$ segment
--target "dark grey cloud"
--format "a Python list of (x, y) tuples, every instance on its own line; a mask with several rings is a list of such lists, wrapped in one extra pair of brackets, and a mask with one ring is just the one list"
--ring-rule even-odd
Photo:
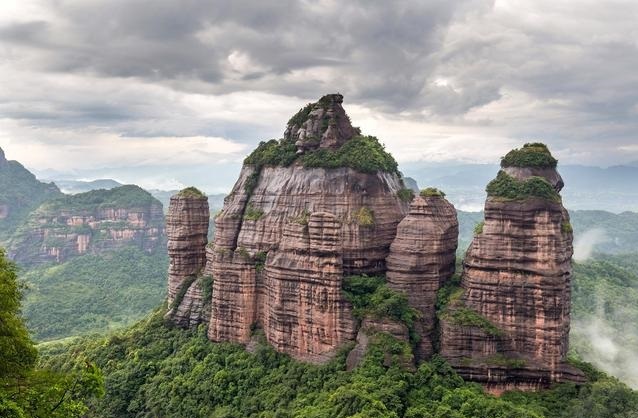
[[(475, 138), (497, 158), (502, 148), (530, 139), (544, 140), (571, 162), (603, 163), (638, 159), (638, 71), (638, 31), (635, 24), (638, 4), (630, 0), (614, 2), (551, 0), (356, 1), (316, 0), (249, 1), (245, 0), (24, 0), (43, 11), (0, 20), (0, 74), (4, 81), (0, 94), (0, 122), (8, 120), (12, 130), (4, 135), (29, 134), (27, 129), (56, 130), (50, 141), (61, 145), (65, 128), (90, 142), (90, 132), (106, 132), (124, 137), (223, 137), (236, 142), (253, 144), (260, 140), (280, 136), (287, 117), (306, 102), (328, 92), (340, 91), (348, 103), (370, 111), (395, 127), (404, 120), (409, 127), (397, 134), (386, 127), (387, 140), (408, 145), (419, 151), (420, 158), (475, 158), (477, 144), (458, 150), (465, 138)], [(450, 146), (428, 147), (427, 140), (439, 144), (456, 135)], [(423, 152), (418, 149), (418, 136), (423, 137)]]

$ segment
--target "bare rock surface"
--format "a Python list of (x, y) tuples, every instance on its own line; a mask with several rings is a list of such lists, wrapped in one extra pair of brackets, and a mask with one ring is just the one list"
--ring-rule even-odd
[(413, 199), (407, 216), (399, 223), (396, 237), (392, 243), (387, 261), (387, 282), (392, 289), (405, 293), (411, 306), (419, 311), (421, 316), (415, 321), (414, 330), (420, 338), (416, 348), (416, 354), (419, 359), (427, 359), (433, 352), (433, 334), (436, 319), (435, 306), (438, 291), (441, 285), (451, 278), (455, 270), (455, 256), (458, 243), (458, 222), (455, 209), (444, 197), (436, 196), (422, 197), (418, 196)]
[(202, 296), (201, 281), (195, 280), (203, 275), (206, 264), (206, 250), (209, 221), (209, 210), (207, 196), (195, 194), (178, 193), (171, 198), (166, 219), (166, 229), (168, 240), (168, 253), (170, 261), (168, 272), (168, 303), (171, 308), (167, 314), (175, 323), (184, 326), (189, 326), (202, 322), (204, 300)]
[(337, 149), (356, 134), (358, 130), (352, 127), (350, 120), (342, 106), (343, 96), (339, 94), (331, 94), (322, 97), (317, 103), (309, 104), (291, 119), (284, 134), (285, 139), (294, 140), (299, 153), (319, 148)]

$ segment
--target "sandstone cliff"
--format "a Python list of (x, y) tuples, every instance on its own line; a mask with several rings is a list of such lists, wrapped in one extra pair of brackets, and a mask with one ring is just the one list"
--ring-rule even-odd
[(208, 198), (195, 188), (187, 188), (171, 197), (166, 220), (166, 226), (168, 253), (170, 261), (168, 272), (168, 302), (170, 309), (166, 316), (181, 326), (189, 326), (197, 324), (205, 319), (202, 283), (206, 283), (202, 279), (206, 262), (206, 249), (209, 224), (209, 213)]
[(9, 248), (9, 256), (21, 265), (43, 264), (49, 262), (63, 262), (71, 257), (91, 252), (95, 253), (128, 245), (135, 245), (150, 253), (164, 244), (164, 223), (161, 203), (137, 186), (123, 186), (110, 190), (98, 190), (80, 194), (60, 197), (47, 201), (30, 214), (26, 221), (19, 226), (11, 240)]
[(414, 325), (414, 331), (419, 337), (415, 353), (419, 359), (427, 359), (433, 352), (433, 333), (435, 326), (435, 305), (439, 288), (454, 274), (456, 249), (458, 241), (458, 223), (455, 209), (444, 197), (442, 193), (428, 188), (423, 195), (415, 197), (410, 206), (408, 215), (399, 223), (396, 237), (392, 243), (387, 261), (387, 280), (390, 287), (407, 295), (410, 305), (418, 310), (421, 315)]
[[(216, 220), (214, 244), (207, 269), (214, 276), (212, 308), (208, 335), (211, 340), (248, 343), (254, 326), (263, 327), (267, 339), (280, 350), (301, 359), (319, 361), (328, 357), (338, 345), (354, 338), (356, 332), (349, 308), (341, 293), (342, 275), (385, 272), (385, 261), (398, 224), (407, 211), (406, 203), (398, 196), (403, 187), (394, 161), (373, 137), (360, 137), (343, 111), (341, 95), (330, 95), (303, 109), (290, 120), (283, 140), (263, 143), (246, 161), (239, 178)], [(316, 147), (306, 144), (309, 139), (317, 140)], [(370, 160), (372, 155), (381, 156), (380, 160)], [(371, 147), (375, 152), (364, 152)]]
[[(441, 313), (441, 352), (464, 378), (480, 382), (494, 393), (509, 389), (538, 389), (559, 381), (582, 381), (582, 374), (565, 363), (567, 350), (570, 318), (570, 292), (572, 244), (572, 233), (567, 212), (562, 206), (558, 192), (563, 185), (555, 168), (555, 162), (545, 147), (531, 147), (525, 146), (513, 161), (519, 163), (513, 170), (506, 156), (503, 161), (504, 170), (487, 186), (488, 196), (485, 206), (485, 222), (477, 226), (475, 237), (466, 254), (461, 284), (462, 290), (454, 292), (445, 312)], [(527, 160), (537, 161), (530, 167), (524, 166)], [(516, 173), (516, 178), (507, 173)]]

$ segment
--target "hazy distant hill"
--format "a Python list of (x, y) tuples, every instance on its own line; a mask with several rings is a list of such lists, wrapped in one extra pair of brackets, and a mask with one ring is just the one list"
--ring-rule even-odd
[(105, 189), (109, 190), (113, 188), (122, 186), (123, 184), (111, 179), (99, 179), (91, 181), (71, 180), (53, 180), (56, 185), (65, 193), (72, 194), (82, 193), (99, 189)]
[[(559, 170), (566, 184), (561, 194), (566, 207), (572, 210), (595, 209), (618, 213), (626, 211), (638, 212), (638, 165), (615, 166), (607, 168), (573, 165), (559, 165)], [(500, 169), (497, 165), (481, 164), (451, 165), (413, 163), (402, 166), (403, 173), (416, 179), (420, 187), (435, 186), (445, 191), (450, 201), (460, 210), (476, 211), (482, 210), (485, 197), (485, 187)]]

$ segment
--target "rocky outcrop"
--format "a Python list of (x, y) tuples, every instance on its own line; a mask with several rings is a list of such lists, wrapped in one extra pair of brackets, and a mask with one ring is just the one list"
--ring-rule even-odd
[(172, 319), (176, 324), (183, 326), (190, 326), (204, 321), (204, 307), (202, 280), (197, 281), (197, 277), (203, 277), (206, 264), (206, 250), (209, 221), (209, 209), (207, 197), (195, 189), (188, 188), (171, 197), (168, 212), (166, 218), (166, 230), (168, 241), (168, 253), (170, 261), (168, 272), (168, 301), (170, 308), (167, 317)]
[(415, 353), (419, 359), (427, 359), (433, 352), (433, 334), (436, 319), (435, 306), (438, 291), (441, 285), (451, 278), (455, 270), (455, 258), (458, 241), (458, 224), (456, 212), (453, 206), (441, 195), (415, 197), (410, 205), (409, 213), (398, 225), (397, 234), (390, 248), (390, 253), (387, 259), (387, 282), (392, 289), (405, 293), (411, 306), (419, 311), (420, 317), (415, 321), (414, 331), (419, 337)]
[(552, 167), (544, 167), (546, 182), (539, 181), (539, 177), (524, 177), (525, 168), (517, 167), (517, 182), (533, 182), (537, 187), (533, 188), (514, 182), (501, 174), (488, 187), (488, 198), (485, 205), (485, 223), (477, 228), (477, 233), (466, 255), (461, 285), (463, 289), (441, 317), (441, 352), (464, 378), (482, 383), (493, 392), (511, 389), (538, 389), (560, 381), (583, 381), (582, 374), (565, 363), (570, 322), (570, 295), (572, 243), (572, 233), (567, 212), (560, 203), (558, 173), (551, 173)]
[[(382, 171), (362, 172), (346, 167), (334, 168), (306, 167), (298, 161), (288, 165), (245, 165), (230, 195), (226, 198), (223, 210), (215, 219), (214, 248), (210, 250), (209, 268), (214, 276), (212, 309), (208, 335), (211, 340), (249, 343), (252, 328), (263, 327), (266, 336), (272, 344), (298, 358), (321, 362), (342, 342), (353, 339), (356, 333), (341, 293), (342, 275), (384, 272), (386, 258), (398, 224), (407, 211), (407, 205), (396, 195), (403, 187), (398, 173)], [(337, 97), (327, 97), (327, 111), (338, 122), (338, 141), (347, 141), (354, 131)], [(289, 126), (285, 136), (305, 136)], [(316, 238), (331, 231), (333, 241)], [(325, 301), (325, 311), (317, 310), (319, 300)], [(306, 123), (304, 127), (311, 131), (315, 125)], [(306, 122), (313, 120), (315, 114), (308, 110), (310, 115)], [(334, 259), (337, 247), (339, 260)], [(318, 104), (310, 108), (324, 108)]]
[(318, 102), (309, 104), (298, 112), (289, 122), (284, 135), (284, 139), (294, 141), (299, 153), (320, 148), (337, 149), (358, 133), (358, 129), (351, 126), (350, 120), (342, 106), (343, 96), (339, 94), (331, 94), (322, 97)]
[(76, 195), (66, 196), (47, 201), (30, 214), (28, 218), (16, 231), (10, 242), (9, 255), (18, 263), (26, 266), (54, 262), (63, 262), (72, 257), (88, 253), (100, 253), (132, 244), (150, 253), (165, 245), (164, 219), (161, 203), (155, 199), (147, 192), (136, 186), (124, 186), (110, 190), (98, 190)]

